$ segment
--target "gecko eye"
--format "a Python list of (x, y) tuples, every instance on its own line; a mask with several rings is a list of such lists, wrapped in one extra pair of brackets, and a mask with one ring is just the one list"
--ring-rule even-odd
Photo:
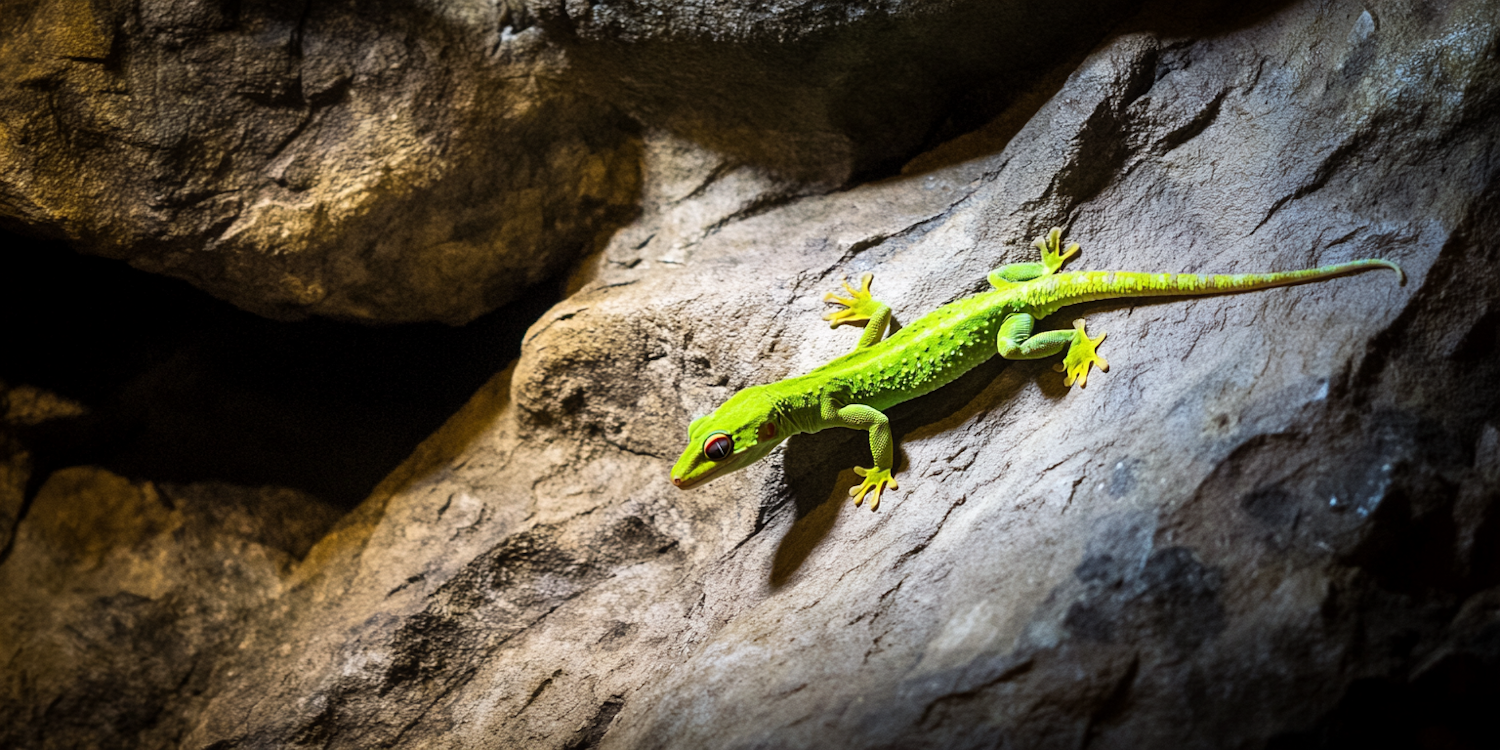
[(716, 461), (724, 459), (732, 453), (734, 448), (733, 439), (725, 432), (713, 432), (705, 440), (703, 452), (708, 459)]

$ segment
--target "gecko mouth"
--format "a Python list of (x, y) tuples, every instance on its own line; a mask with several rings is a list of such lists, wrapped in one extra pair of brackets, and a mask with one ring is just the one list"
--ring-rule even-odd
[(674, 474), (671, 478), (674, 486), (684, 490), (693, 488), (706, 483), (719, 476), (723, 473), (722, 469), (718, 468), (710, 472), (689, 478), (681, 477)]
[(674, 469), (671, 476), (671, 480), (674, 486), (684, 490), (705, 484), (738, 468), (741, 463), (742, 453), (736, 453), (727, 460), (718, 463), (711, 469), (703, 473), (692, 476), (679, 476)]

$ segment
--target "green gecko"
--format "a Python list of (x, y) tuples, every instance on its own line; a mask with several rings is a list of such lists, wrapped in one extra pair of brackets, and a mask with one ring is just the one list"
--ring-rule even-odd
[(832, 326), (865, 324), (865, 329), (853, 351), (798, 377), (743, 389), (709, 415), (691, 421), (687, 447), (670, 472), (673, 484), (685, 490), (755, 463), (788, 437), (837, 426), (868, 431), (874, 467), (853, 469), (864, 480), (848, 492), (858, 507), (868, 494), (872, 511), (877, 508), (883, 490), (899, 488), (892, 474), (894, 443), (884, 410), (948, 384), (995, 354), (1014, 360), (1041, 359), (1067, 350), (1056, 370), (1065, 373), (1065, 385), (1085, 387), (1091, 365), (1108, 372), (1108, 363), (1095, 349), (1106, 336), (1088, 337), (1082, 319), (1074, 321), (1074, 329), (1033, 333), (1035, 321), (1071, 304), (1115, 298), (1223, 294), (1308, 282), (1381, 267), (1394, 270), (1404, 285), (1404, 275), (1397, 264), (1383, 259), (1367, 259), (1291, 272), (1223, 275), (1146, 273), (1114, 271), (1058, 272), (1065, 261), (1080, 250), (1076, 242), (1061, 250), (1061, 229), (1055, 228), (1033, 243), (1041, 252), (1042, 262), (1009, 264), (990, 272), (988, 279), (993, 289), (944, 305), (881, 340), (891, 319), (890, 307), (870, 297), (871, 273), (862, 275), (859, 289), (843, 284), (850, 297), (824, 296), (843, 308), (823, 316)]

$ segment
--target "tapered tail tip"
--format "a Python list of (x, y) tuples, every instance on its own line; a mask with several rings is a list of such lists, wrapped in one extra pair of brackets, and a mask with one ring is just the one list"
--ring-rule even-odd
[(1390, 260), (1374, 258), (1351, 262), (1349, 266), (1368, 268), (1375, 267), (1384, 267), (1394, 271), (1397, 275), (1399, 284), (1403, 286), (1406, 284), (1406, 276), (1402, 268), (1396, 263)]
[(1385, 265), (1397, 273), (1399, 285), (1404, 286), (1406, 283), (1406, 276), (1403, 270), (1399, 265), (1392, 261), (1383, 261), (1384, 265)]

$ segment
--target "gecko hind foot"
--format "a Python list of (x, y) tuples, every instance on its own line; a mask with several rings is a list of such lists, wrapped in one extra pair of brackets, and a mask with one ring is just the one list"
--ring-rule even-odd
[(1033, 244), (1041, 253), (1043, 265), (1047, 268), (1047, 274), (1056, 273), (1068, 259), (1080, 251), (1080, 244), (1072, 243), (1064, 250), (1061, 245), (1061, 229), (1055, 226), (1046, 235), (1036, 238)]
[(1085, 320), (1079, 319), (1074, 321), (1075, 334), (1062, 363), (1053, 366), (1056, 371), (1066, 373), (1065, 386), (1072, 386), (1076, 380), (1080, 388), (1086, 387), (1090, 365), (1096, 366), (1102, 372), (1108, 372), (1108, 363), (1096, 350), (1099, 343), (1103, 341), (1108, 333), (1103, 333), (1097, 338), (1089, 338), (1085, 330)]
[(889, 469), (855, 467), (854, 472), (864, 478), (862, 484), (850, 488), (849, 493), (854, 499), (854, 503), (857, 508), (868, 494), (870, 498), (870, 508), (872, 512), (877, 510), (883, 489), (894, 490), (900, 488)]

